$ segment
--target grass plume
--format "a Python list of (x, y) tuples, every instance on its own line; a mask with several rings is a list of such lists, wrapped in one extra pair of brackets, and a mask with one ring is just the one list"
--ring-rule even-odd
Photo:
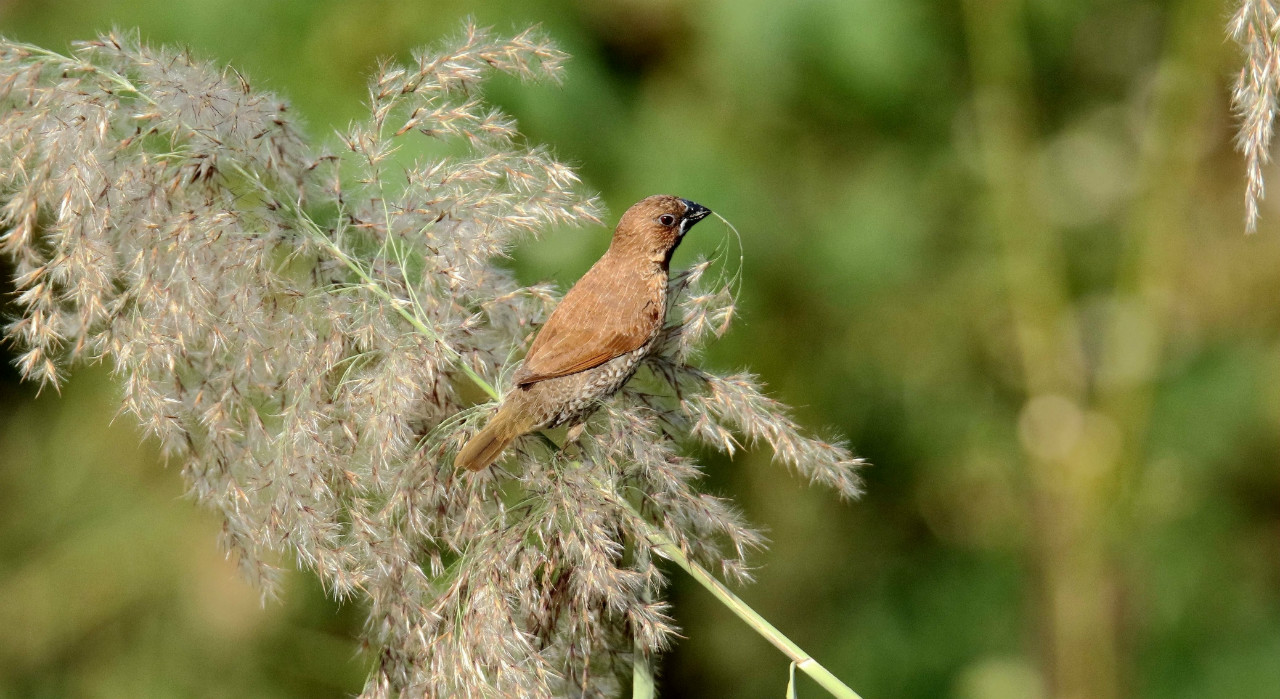
[[(0, 252), (14, 259), (20, 316), (6, 328), (25, 378), (56, 388), (76, 360), (105, 360), (119, 376), (123, 408), (179, 463), (194, 498), (222, 515), (224, 544), (266, 596), (274, 593), (281, 555), (316, 573), (336, 598), (361, 598), (369, 608), (365, 637), (373, 666), (362, 697), (615, 696), (634, 658), (662, 651), (674, 637), (654, 554), (667, 545), (687, 561), (745, 580), (747, 554), (762, 542), (729, 503), (696, 490), (701, 468), (679, 448), (689, 436), (732, 454), (740, 439), (766, 443), (796, 472), (851, 497), (858, 493), (857, 460), (842, 445), (807, 437), (749, 375), (720, 376), (689, 364), (700, 345), (728, 329), (734, 295), (727, 286), (703, 286), (704, 263), (673, 277), (672, 320), (644, 381), (608, 402), (587, 427), (580, 460), (528, 439), (509, 468), (474, 475), (454, 473), (451, 458), (481, 413), (469, 407), (464, 386), (475, 382), (493, 393), (559, 296), (548, 286), (522, 286), (496, 262), (515, 242), (555, 224), (602, 224), (600, 208), (569, 167), (519, 137), (514, 121), (482, 100), (482, 80), (496, 72), (554, 82), (565, 56), (535, 30), (504, 38), (470, 25), (435, 51), (416, 53), (408, 64), (383, 63), (369, 85), (370, 116), (350, 126), (333, 152), (309, 144), (285, 101), (254, 89), (243, 75), (115, 33), (79, 44), (70, 56), (0, 40), (0, 158), (12, 165), (0, 172)], [(415, 137), (448, 140), (460, 154), (406, 165), (395, 154)]]
[(1246, 167), (1245, 214), (1247, 232), (1255, 232), (1260, 215), (1259, 206), (1265, 195), (1263, 169), (1270, 160), (1270, 150), (1277, 110), (1277, 95), (1280, 91), (1280, 20), (1273, 0), (1242, 0), (1228, 24), (1228, 34), (1237, 42), (1244, 54), (1245, 63), (1236, 81), (1232, 95), (1232, 104), (1240, 123), (1236, 139), (1237, 149), (1244, 155)]

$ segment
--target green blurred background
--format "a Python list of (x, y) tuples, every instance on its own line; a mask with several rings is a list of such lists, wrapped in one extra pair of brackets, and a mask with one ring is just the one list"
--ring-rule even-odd
[[(757, 452), (731, 462), (709, 456), (709, 488), (731, 495), (774, 541), (744, 598), (869, 699), (1280, 697), (1280, 197), (1265, 204), (1259, 234), (1243, 235), (1243, 164), (1233, 152), (1229, 86), (1241, 60), (1222, 27), (1231, 8), (1218, 2), (1113, 0), (703, 0), (512, 0), (483, 3), (232, 0), (0, 1), (0, 34), (58, 49), (113, 26), (138, 27), (151, 43), (182, 43), (290, 98), (318, 140), (362, 114), (364, 82), (376, 60), (452, 35), (467, 15), (505, 32), (538, 22), (574, 56), (561, 89), (496, 80), (488, 94), (517, 117), (530, 140), (550, 144), (618, 214), (640, 196), (667, 191), (703, 202), (738, 224), (747, 248), (741, 324), (704, 359), (715, 368), (751, 367), (811, 426), (844, 433), (869, 461), (866, 498), (850, 506), (802, 484)], [(293, 574), (282, 602), (263, 606), (217, 551), (217, 521), (186, 500), (176, 467), (164, 468), (127, 418), (115, 420), (115, 392), (102, 367), (78, 370), (60, 396), (21, 384), (7, 365), (0, 383), (0, 697), (345, 697), (360, 692), (366, 664), (356, 651), (361, 609), (329, 602), (308, 575)], [(785, 660), (681, 574), (674, 574), (674, 613), (687, 635), (665, 659), (660, 686), (665, 697), (782, 697)], [(606, 246), (604, 230), (558, 232), (517, 249), (514, 263), (523, 280), (571, 283)], [(677, 264), (720, 243), (719, 224), (703, 224), (677, 257)], [(800, 696), (822, 695), (804, 678)]]

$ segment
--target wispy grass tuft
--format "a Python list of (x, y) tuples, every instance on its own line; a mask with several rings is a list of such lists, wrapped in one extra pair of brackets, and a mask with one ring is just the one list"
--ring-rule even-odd
[(1247, 176), (1245, 198), (1246, 231), (1255, 232), (1259, 218), (1259, 204), (1265, 196), (1263, 169), (1271, 159), (1269, 153), (1277, 111), (1277, 95), (1280, 91), (1280, 18), (1273, 0), (1242, 0), (1228, 25), (1228, 33), (1242, 48), (1245, 60), (1232, 94), (1232, 104), (1240, 121), (1236, 144), (1245, 159)]
[[(76, 360), (107, 360), (120, 378), (123, 405), (179, 464), (195, 498), (222, 514), (224, 544), (266, 596), (274, 593), (282, 554), (315, 571), (335, 597), (367, 600), (366, 642), (374, 665), (362, 697), (613, 696), (622, 691), (632, 660), (666, 649), (676, 631), (659, 593), (664, 581), (655, 553), (696, 571), (708, 565), (739, 581), (748, 577), (747, 555), (763, 542), (729, 502), (697, 491), (701, 468), (679, 448), (689, 435), (732, 454), (741, 439), (766, 443), (796, 472), (852, 498), (858, 493), (857, 460), (841, 445), (807, 437), (749, 375), (718, 376), (688, 363), (702, 343), (725, 332), (733, 315), (735, 276), (706, 287), (704, 262), (673, 277), (672, 319), (647, 381), (622, 391), (591, 421), (576, 459), (536, 441), (525, 444), (505, 470), (455, 474), (451, 456), (483, 413), (466, 400), (470, 383), (495, 393), (559, 296), (550, 286), (522, 286), (493, 260), (552, 224), (602, 224), (598, 201), (580, 192), (577, 176), (543, 148), (524, 144), (512, 119), (482, 101), (482, 80), (497, 71), (554, 82), (565, 56), (534, 30), (505, 39), (470, 25), (456, 39), (405, 64), (384, 62), (369, 87), (370, 116), (347, 129), (334, 153), (308, 144), (285, 101), (257, 90), (240, 74), (116, 33), (76, 45), (71, 56), (0, 40), (0, 161), (0, 251), (14, 259), (21, 316), (7, 327), (24, 377), (55, 388)], [(392, 156), (414, 137), (456, 142), (463, 154), (406, 167)]]

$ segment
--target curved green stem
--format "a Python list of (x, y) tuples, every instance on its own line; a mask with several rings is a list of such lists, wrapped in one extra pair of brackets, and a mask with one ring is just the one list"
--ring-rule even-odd
[(808, 675), (834, 696), (840, 699), (862, 699), (859, 695), (741, 599), (703, 567), (691, 559), (663, 532), (643, 518), (632, 504), (617, 497), (610, 497), (616, 504), (628, 510), (646, 528), (646, 534), (662, 555), (676, 563), (731, 611), (789, 658), (795, 667)]

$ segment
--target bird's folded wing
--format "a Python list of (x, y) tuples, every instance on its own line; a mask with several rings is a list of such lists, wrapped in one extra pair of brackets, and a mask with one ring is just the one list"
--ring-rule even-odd
[(522, 366), (513, 377), (516, 385), (522, 386), (587, 370), (642, 347), (655, 333), (661, 320), (661, 309), (656, 307), (656, 299), (646, 298), (641, 294), (627, 293), (631, 289), (620, 289), (616, 278), (602, 296), (601, 290), (591, 288), (595, 279), (584, 278), (566, 296), (537, 336)]

